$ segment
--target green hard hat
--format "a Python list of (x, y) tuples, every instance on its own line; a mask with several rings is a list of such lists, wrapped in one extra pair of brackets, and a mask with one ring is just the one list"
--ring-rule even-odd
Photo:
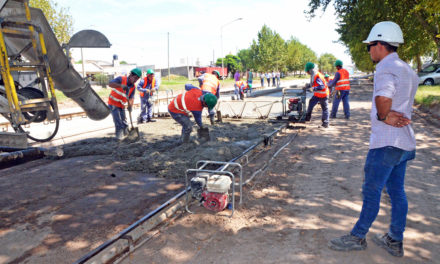
[(147, 74), (154, 74), (154, 71), (152, 69), (148, 69), (147, 72)]
[(135, 68), (131, 70), (130, 73), (131, 73), (138, 76), (140, 79), (142, 76), (142, 72), (139, 68)]
[(217, 102), (217, 97), (214, 95), (210, 93), (208, 93), (204, 95), (203, 99), (206, 104), (208, 108), (209, 109), (213, 109)]
[(343, 66), (343, 62), (340, 60), (336, 60), (334, 64), (334, 66), (341, 66), (342, 67)]
[(305, 71), (308, 72), (312, 69), (316, 68), (315, 67), (314, 63), (310, 62), (307, 62), (305, 66)]
[(218, 78), (220, 78), (220, 74), (219, 71), (215, 70), (211, 72), (214, 74), (217, 74)]
[(324, 77), (326, 78), (331, 77), (327, 74), (326, 73)]

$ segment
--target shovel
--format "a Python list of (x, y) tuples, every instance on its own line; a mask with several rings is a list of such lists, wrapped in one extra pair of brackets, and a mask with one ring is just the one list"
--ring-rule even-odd
[(209, 129), (208, 127), (202, 127), (197, 130), (198, 136), (198, 138), (204, 140), (204, 141), (208, 141), (210, 140), (210, 136)]
[(131, 140), (138, 140), (140, 137), (139, 131), (138, 127), (134, 127), (132, 120), (132, 111), (131, 107), (129, 107), (128, 112), (129, 112), (129, 116), (131, 125), (131, 130), (130, 128), (129, 133), (127, 137), (127, 138)]

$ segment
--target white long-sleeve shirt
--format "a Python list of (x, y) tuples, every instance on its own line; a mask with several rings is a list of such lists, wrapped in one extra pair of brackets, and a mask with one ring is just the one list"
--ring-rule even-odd
[(406, 118), (411, 119), (411, 115), (413, 110), (414, 97), (417, 91), (419, 79), (416, 73), (412, 70), (410, 66), (399, 58), (397, 53), (393, 52), (385, 57), (377, 64), (374, 79), (374, 88), (371, 113), (371, 124), (370, 149), (380, 148), (387, 146), (393, 146), (408, 151), (416, 150), (416, 143), (413, 128), (409, 125), (399, 128), (388, 125), (381, 121), (377, 120), (377, 109), (375, 103), (375, 96), (383, 96), (392, 99), (392, 103), (391, 110), (398, 112), (403, 113)]

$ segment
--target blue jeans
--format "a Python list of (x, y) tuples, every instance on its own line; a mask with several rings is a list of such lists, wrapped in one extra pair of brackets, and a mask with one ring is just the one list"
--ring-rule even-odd
[(322, 123), (324, 124), (328, 124), (329, 122), (328, 100), (328, 98), (327, 97), (323, 98), (315, 97), (317, 96), (312, 96), (312, 97), (309, 101), (308, 109), (306, 115), (306, 119), (308, 122), (311, 118), (312, 113), (313, 109), (318, 102), (320, 102), (321, 107), (322, 111)]
[[(141, 104), (141, 111), (140, 116), (143, 122), (151, 119), (153, 116), (153, 103), (150, 103), (148, 101), (148, 97), (142, 97), (140, 98)], [(150, 101), (152, 102), (152, 100)]]
[(193, 125), (189, 117), (183, 114), (169, 112), (172, 118), (181, 125), (182, 125), (181, 140), (180, 138), (181, 143), (186, 134), (188, 138), (190, 134), (191, 134)]
[(265, 79), (261, 78), (261, 87), (264, 87), (264, 80)]
[(364, 169), (365, 175), (365, 180), (362, 187), (363, 201), (362, 211), (358, 220), (351, 232), (352, 235), (362, 238), (364, 238), (378, 214), (380, 205), (381, 193), (384, 186), (385, 186), (390, 197), (392, 206), (391, 211), (391, 221), (388, 234), (393, 239), (399, 241), (403, 241), (403, 233), (405, 228), (408, 209), (408, 204), (404, 188), (404, 181), (407, 161), (415, 158), (415, 151), (407, 151), (394, 147), (389, 146), (381, 148), (370, 149), (368, 153)]
[(350, 116), (349, 96), (349, 90), (341, 90), (340, 93), (341, 94), (340, 98), (337, 98), (337, 92), (335, 93), (332, 106), (331, 117), (334, 118), (336, 117), (336, 113), (337, 113), (340, 101), (342, 100), (343, 104), (344, 114), (345, 114), (345, 118), (349, 118)]
[(234, 83), (234, 93), (238, 101), (240, 98), (240, 88), (236, 85)]
[(115, 126), (115, 131), (116, 135), (117, 135), (119, 131), (122, 131), (129, 126), (126, 120), (125, 110), (121, 108), (111, 105), (109, 105)]

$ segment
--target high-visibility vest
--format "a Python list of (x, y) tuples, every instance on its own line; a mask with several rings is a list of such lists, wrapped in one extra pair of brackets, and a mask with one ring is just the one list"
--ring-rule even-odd
[[(109, 96), (108, 104), (111, 105), (121, 108), (124, 108), (124, 105), (127, 104), (128, 100), (132, 94), (135, 90), (135, 86), (133, 83), (132, 87), (129, 87), (129, 94), (127, 95), (125, 91), (124, 91), (122, 87), (114, 88), (112, 88), (112, 90)], [(123, 85), (127, 85), (127, 78), (126, 76), (122, 76), (121, 86)]]
[(337, 72), (340, 74), (340, 78), (337, 82), (335, 86), (335, 89), (338, 90), (350, 90), (349, 74), (348, 71), (342, 68)]
[(244, 81), (240, 80), (241, 81), (238, 81), (235, 83), (236, 85), (239, 89), (240, 90), (244, 89), (246, 87), (246, 83)]
[(206, 91), (216, 95), (218, 86), (219, 86), (219, 81), (215, 75), (209, 73), (205, 73), (204, 76), (203, 82), (201, 88), (204, 91)]
[(329, 90), (326, 82), (323, 76), (320, 72), (316, 72), (315, 76), (314, 77), (313, 84), (313, 88), (316, 87), (320, 86), (316, 81), (318, 77), (321, 79), (324, 84), (325, 88), (325, 89), (319, 91), (315, 91), (313, 95), (319, 98), (324, 98), (329, 96)]
[[(151, 82), (150, 96), (152, 96), (154, 92), (155, 83), (156, 81), (155, 82), (155, 78), (153, 75), (153, 78)], [(144, 79), (144, 83), (142, 88), (146, 88), (148, 84), (148, 77), (145, 77)], [(144, 97), (144, 92), (140, 92), (140, 96), (141, 98)]]
[(183, 92), (184, 93), (180, 94), (172, 100), (168, 106), (168, 110), (173, 113), (183, 114), (187, 115), (192, 111), (202, 111), (203, 109), (203, 105), (200, 99), (201, 95), (203, 94), (201, 90), (197, 89), (191, 89), (191, 90)]

